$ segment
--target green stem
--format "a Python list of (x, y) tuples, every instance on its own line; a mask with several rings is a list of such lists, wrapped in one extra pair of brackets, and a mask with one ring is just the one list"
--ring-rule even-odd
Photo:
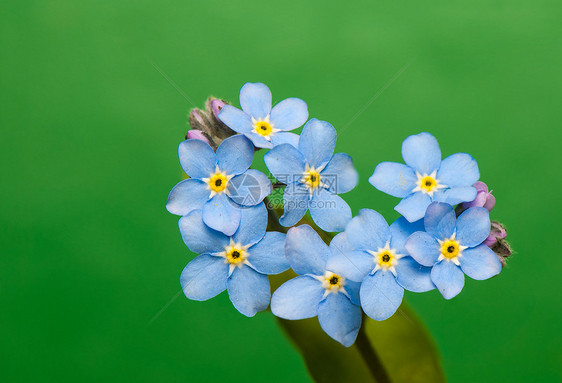
[(377, 383), (390, 383), (391, 381), (389, 376), (383, 364), (376, 351), (371, 344), (368, 338), (366, 332), (365, 327), (366, 326), (362, 325), (358, 334), (355, 344), (360, 354), (368, 368), (371, 374), (374, 378)]

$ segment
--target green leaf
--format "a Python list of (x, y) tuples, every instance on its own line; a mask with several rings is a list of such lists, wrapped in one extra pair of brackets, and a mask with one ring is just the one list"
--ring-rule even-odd
[(381, 364), (393, 383), (407, 382), (412, 383), (439, 383), (445, 380), (434, 343), (421, 322), (414, 312), (404, 302), (397, 313), (387, 320), (379, 322), (364, 316), (363, 327), (358, 340), (352, 347), (345, 348), (324, 333), (316, 318), (298, 321), (278, 320), (282, 327), (299, 350), (314, 381), (321, 383), (367, 382), (382, 383), (387, 382), (384, 372), (380, 371)]

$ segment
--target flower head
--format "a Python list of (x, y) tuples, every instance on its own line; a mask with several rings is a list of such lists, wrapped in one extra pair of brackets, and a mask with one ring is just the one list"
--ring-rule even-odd
[(243, 314), (250, 317), (267, 308), (270, 298), (270, 287), (267, 275), (281, 273), (289, 268), (284, 253), (285, 234), (276, 232), (266, 232), (267, 220), (267, 213), (264, 203), (255, 206), (241, 209), (241, 219), (239, 227), (232, 237), (206, 227), (201, 210), (195, 210), (180, 219), (179, 225), (183, 240), (191, 251), (200, 254), (187, 265), (181, 275), (180, 281), (183, 291), (187, 298), (200, 301), (208, 300), (226, 289), (235, 308)]
[(194, 210), (201, 209), (204, 222), (211, 228), (222, 232), (227, 235), (232, 235), (238, 229), (241, 215), (240, 206), (253, 206), (259, 203), (270, 193), (272, 188), (271, 183), (265, 174), (253, 169), (248, 169), (252, 162), (254, 154), (254, 149), (250, 141), (242, 135), (237, 135), (228, 138), (222, 142), (215, 153), (209, 144), (203, 141), (190, 139), (179, 144), (179, 157), (182, 168), (190, 178), (182, 181), (175, 185), (168, 197), (166, 208), (173, 214), (185, 216)]
[[(334, 339), (347, 347), (353, 344), (361, 324), (361, 310), (359, 306), (359, 284), (344, 277), (336, 259), (343, 256), (340, 251), (333, 246), (328, 247), (311, 227), (307, 225), (290, 228), (287, 234), (285, 249), (286, 256), (291, 267), (299, 276), (288, 281), (282, 285), (274, 292), (271, 302), (271, 309), (274, 315), (285, 319), (294, 320), (309, 318), (317, 316), (323, 330)], [(330, 262), (334, 262), (334, 266), (330, 266)]]
[(240, 89), (240, 103), (242, 110), (229, 105), (223, 105), (218, 116), (222, 122), (235, 131), (248, 137), (256, 147), (265, 148), (270, 148), (283, 143), (288, 143), (296, 147), (298, 140), (298, 135), (287, 132), (302, 126), (308, 118), (307, 104), (299, 98), (289, 98), (280, 102), (272, 108), (272, 96), (268, 87), (261, 83), (247, 83)]
[(362, 209), (357, 216), (352, 219), (347, 226), (345, 232), (337, 235), (332, 242), (331, 246), (335, 246), (344, 256), (335, 259), (338, 264), (328, 262), (328, 266), (336, 266), (341, 271), (343, 276), (353, 281), (362, 282), (360, 290), (361, 305), (366, 314), (376, 320), (383, 320), (393, 315), (401, 303), (405, 289), (416, 292), (425, 292), (435, 288), (430, 276), (430, 268), (421, 265), (410, 256), (404, 247), (405, 242), (409, 235), (416, 231), (423, 229), (423, 222), (410, 223), (402, 217), (397, 220), (389, 226), (383, 217), (376, 211), (369, 209)]
[(464, 285), (464, 273), (475, 280), (484, 280), (498, 274), (501, 270), (501, 262), (493, 251), (483, 243), (490, 233), (490, 225), (489, 212), (483, 207), (473, 207), (468, 209), (457, 218), (452, 206), (446, 203), (434, 202), (428, 208), (424, 220), (425, 231), (414, 232), (406, 241), (405, 248), (418, 263), (431, 268), (431, 278), (445, 299), (450, 299), (456, 296), (462, 289)]
[(332, 232), (343, 230), (351, 217), (351, 210), (348, 205), (338, 194), (348, 192), (356, 186), (358, 179), (358, 174), (349, 155), (342, 153), (333, 154), (337, 136), (335, 129), (329, 123), (312, 118), (304, 127), (298, 143), (298, 149), (288, 144), (279, 145), (271, 150), (264, 156), (264, 160), (270, 172), (281, 182), (286, 184), (283, 198), (284, 208), (284, 213), (279, 222), (284, 226), (291, 226), (297, 223), (309, 209), (315, 223), (324, 230)]
[(427, 208), (432, 201), (445, 202), (452, 205), (474, 200), (477, 193), (476, 188), (472, 186), (478, 179), (480, 175), (476, 161), (467, 153), (458, 153), (441, 160), (441, 150), (435, 137), (428, 133), (422, 133), (407, 137), (402, 144), (402, 154), (406, 165), (392, 162), (384, 162), (379, 164), (368, 181), (379, 190), (396, 197), (404, 199), (394, 208), (409, 221), (414, 222), (424, 217)]

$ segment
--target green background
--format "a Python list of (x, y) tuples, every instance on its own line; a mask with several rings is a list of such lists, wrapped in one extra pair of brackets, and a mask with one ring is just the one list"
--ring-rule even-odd
[[(447, 302), (436, 292), (405, 296), (435, 336), (449, 382), (556, 381), (562, 378), (560, 245), (559, 202), (561, 186), (559, 129), (562, 92), (562, 8), (558, 1), (517, 0), (437, 1), (314, 1), (247, 2), (191, 1), (29, 1), (1, 2), (0, 269), (0, 380), (4, 382), (54, 381), (219, 382), (310, 382), (303, 363), (268, 312), (249, 319), (236, 312), (224, 294), (208, 302), (192, 302), (179, 295), (179, 273), (192, 257), (178, 235), (177, 218), (164, 210), (167, 193), (181, 176), (176, 149), (187, 128), (187, 111), (211, 94), (232, 100), (236, 105), (239, 89), (245, 81), (264, 81), (272, 90), (275, 102), (294, 95), (308, 101), (310, 115), (331, 122), (339, 132), (337, 150), (351, 153), (361, 176), (359, 186), (345, 197), (355, 212), (364, 207), (377, 209), (391, 221), (398, 216), (392, 207), (399, 201), (376, 190), (366, 181), (379, 161), (400, 161), (400, 144), (407, 135), (430, 130), (439, 140), (444, 155), (466, 150), (478, 160), (483, 180), (491, 186), (498, 201), (491, 217), (505, 222), (516, 254), (498, 278), (482, 282), (468, 281), (461, 295)], [(183, 97), (155, 67), (159, 67), (188, 97)], [(154, 316), (173, 298), (177, 297), (155, 320)]]

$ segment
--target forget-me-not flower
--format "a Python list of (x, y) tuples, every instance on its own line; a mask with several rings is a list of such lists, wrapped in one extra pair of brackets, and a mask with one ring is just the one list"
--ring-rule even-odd
[(407, 165), (391, 162), (384, 162), (379, 164), (368, 181), (379, 190), (396, 197), (404, 199), (394, 208), (412, 223), (424, 217), (427, 208), (432, 201), (444, 202), (454, 205), (462, 202), (473, 201), (476, 196), (477, 190), (472, 186), (480, 177), (478, 166), (473, 157), (465, 153), (458, 153), (449, 156), (442, 161), (440, 147), (434, 136), (426, 132), (407, 137), (402, 144), (402, 157)]
[[(380, 213), (370, 209), (362, 209), (348, 224), (344, 233), (338, 234), (332, 242), (346, 256), (337, 258), (338, 268), (346, 278), (362, 283), (360, 290), (361, 305), (366, 314), (376, 320), (384, 320), (392, 316), (401, 304), (405, 289), (415, 292), (425, 292), (435, 288), (430, 276), (430, 268), (421, 265), (412, 258), (405, 249), (404, 245), (408, 236), (419, 230), (423, 230), (423, 222), (409, 223), (405, 218), (401, 217), (389, 226)], [(329, 263), (329, 267), (337, 265)]]
[(264, 156), (264, 160), (269, 170), (277, 180), (286, 184), (283, 198), (284, 208), (284, 213), (278, 222), (287, 227), (292, 226), (298, 222), (309, 209), (312, 218), (317, 225), (324, 230), (332, 232), (343, 230), (351, 217), (351, 210), (349, 206), (338, 194), (348, 192), (356, 186), (359, 177), (350, 156), (344, 153), (333, 154), (337, 136), (336, 132), (333, 126), (327, 122), (312, 118), (303, 128), (298, 144), (298, 149), (288, 144), (283, 144), (275, 147)]
[(464, 285), (464, 274), (476, 280), (484, 280), (496, 275), (501, 271), (502, 265), (496, 254), (483, 243), (490, 233), (491, 224), (488, 210), (482, 207), (472, 207), (466, 210), (457, 219), (452, 206), (446, 203), (434, 202), (428, 208), (424, 220), (425, 231), (420, 231), (413, 234), (406, 241), (405, 248), (414, 259), (421, 264), (432, 268), (430, 277), (445, 299), (450, 299), (456, 296), (462, 289)]
[(226, 289), (235, 308), (243, 314), (250, 317), (267, 308), (271, 295), (268, 274), (278, 274), (289, 268), (284, 252), (285, 234), (277, 232), (266, 232), (267, 220), (267, 211), (263, 202), (255, 206), (241, 209), (241, 219), (239, 229), (230, 237), (207, 227), (203, 221), (201, 210), (195, 210), (180, 219), (179, 225), (183, 240), (191, 251), (200, 254), (187, 265), (181, 275), (180, 281), (183, 291), (187, 298), (199, 301), (207, 300), (217, 295)]
[(180, 143), (178, 152), (181, 166), (187, 175), (191, 177), (176, 184), (169, 195), (166, 207), (170, 213), (184, 216), (197, 209), (201, 209), (204, 222), (211, 228), (222, 232), (227, 235), (233, 235), (238, 228), (241, 215), (240, 206), (253, 206), (261, 202), (265, 197), (271, 193), (272, 185), (266, 175), (259, 171), (249, 168), (252, 162), (254, 154), (254, 148), (250, 141), (242, 135), (237, 135), (225, 139), (217, 149), (216, 154), (209, 144), (201, 140), (190, 139)]
[[(295, 320), (310, 318), (317, 316), (321, 327), (328, 335), (348, 348), (354, 343), (361, 325), (361, 310), (359, 306), (359, 283), (348, 280), (342, 275), (337, 265), (342, 263), (335, 259), (345, 256), (332, 246), (328, 247), (311, 227), (307, 225), (290, 228), (287, 234), (285, 249), (286, 256), (291, 267), (299, 276), (286, 282), (277, 289), (272, 296), (271, 307), (273, 314), (284, 319)], [(329, 267), (330, 262), (334, 262), (335, 267)]]
[(296, 146), (298, 141), (298, 135), (288, 132), (302, 126), (308, 118), (308, 111), (306, 103), (302, 100), (297, 98), (289, 98), (280, 102), (272, 108), (272, 96), (268, 87), (261, 83), (246, 83), (240, 90), (240, 103), (242, 110), (226, 104), (218, 115), (219, 119), (231, 129), (248, 137), (256, 147), (265, 148), (271, 148), (284, 142)]

